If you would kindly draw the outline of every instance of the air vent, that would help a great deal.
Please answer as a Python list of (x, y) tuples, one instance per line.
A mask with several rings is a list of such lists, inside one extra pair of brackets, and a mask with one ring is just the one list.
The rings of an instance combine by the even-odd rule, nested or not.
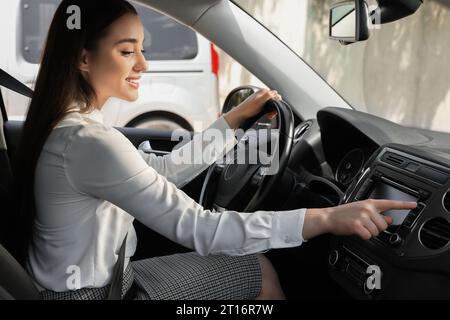
[(443, 205), (446, 210), (450, 213), (450, 190), (444, 195), (443, 200)]
[(433, 250), (442, 248), (446, 246), (450, 241), (450, 223), (443, 218), (433, 218), (425, 223), (422, 228), (420, 232), (420, 240), (423, 245), (428, 248)]
[(406, 161), (405, 159), (399, 156), (395, 155), (391, 153), (387, 153), (383, 158), (384, 161), (395, 166), (402, 167), (403, 165)]

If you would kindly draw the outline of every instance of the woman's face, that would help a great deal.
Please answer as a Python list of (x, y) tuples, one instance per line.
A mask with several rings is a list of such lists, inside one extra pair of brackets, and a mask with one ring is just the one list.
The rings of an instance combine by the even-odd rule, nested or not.
[(139, 80), (142, 73), (149, 68), (143, 53), (144, 31), (143, 26), (138, 16), (131, 14), (126, 14), (113, 23), (109, 28), (108, 35), (100, 40), (95, 52), (84, 52), (80, 68), (87, 79), (95, 91), (97, 98), (95, 102), (97, 108), (101, 108), (109, 97), (115, 97), (129, 101), (134, 101), (138, 99)]

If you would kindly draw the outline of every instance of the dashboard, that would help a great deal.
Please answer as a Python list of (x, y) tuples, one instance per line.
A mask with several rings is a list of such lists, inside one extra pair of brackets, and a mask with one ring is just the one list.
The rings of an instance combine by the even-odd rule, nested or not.
[[(417, 202), (417, 208), (413, 210), (403, 210), (387, 211), (382, 214), (392, 217), (394, 222), (384, 232), (368, 241), (364, 241), (356, 237), (333, 237), (329, 255), (330, 275), (347, 291), (357, 298), (400, 298), (414, 299), (421, 298), (448, 298), (450, 293), (450, 155), (432, 157), (425, 149), (396, 144), (387, 144), (378, 150), (364, 168), (362, 174), (354, 181), (345, 194), (343, 203), (368, 199), (391, 199)], [(371, 275), (370, 268), (378, 270), (380, 283), (378, 289), (371, 285)]]
[(308, 171), (328, 179), (337, 185), (344, 192), (362, 171), (364, 165), (373, 154), (382, 146), (389, 143), (395, 143), (429, 148), (427, 152), (436, 152), (450, 153), (450, 134), (402, 126), (379, 117), (354, 110), (331, 107), (327, 107), (319, 111), (316, 119), (311, 119), (297, 124), (295, 132), (301, 132), (299, 141), (293, 146), (291, 167), (295, 170), (297, 164), (302, 163)]
[(332, 237), (329, 249), (329, 275), (344, 290), (353, 297), (363, 299), (400, 299), (450, 298), (450, 134), (405, 127), (378, 117), (357, 111), (330, 107), (319, 111), (316, 119), (300, 123), (297, 127), (296, 132), (307, 123), (307, 130), (303, 132), (301, 140), (292, 151), (293, 163), (298, 163), (300, 155), (310, 154), (314, 160), (302, 162), (306, 169), (342, 189), (340, 204), (372, 198), (414, 201), (419, 204), (415, 210), (398, 210), (382, 213), (393, 218), (394, 223), (384, 232), (368, 241), (355, 237)]

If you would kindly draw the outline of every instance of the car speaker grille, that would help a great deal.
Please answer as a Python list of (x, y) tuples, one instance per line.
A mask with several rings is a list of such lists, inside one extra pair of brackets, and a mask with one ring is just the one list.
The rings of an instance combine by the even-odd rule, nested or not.
[(446, 210), (450, 213), (450, 189), (444, 196), (443, 201), (443, 205)]
[(433, 218), (425, 223), (420, 232), (420, 240), (423, 245), (428, 248), (433, 250), (442, 248), (447, 245), (450, 241), (450, 223), (443, 218)]

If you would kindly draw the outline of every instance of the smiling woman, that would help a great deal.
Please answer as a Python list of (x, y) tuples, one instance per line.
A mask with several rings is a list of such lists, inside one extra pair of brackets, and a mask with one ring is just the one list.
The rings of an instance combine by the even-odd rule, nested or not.
[[(139, 153), (127, 139), (116, 130), (104, 124), (100, 110), (110, 96), (131, 102), (138, 98), (139, 78), (148, 67), (144, 54), (144, 29), (135, 8), (124, 0), (93, 1), (87, 0), (63, 0), (57, 9), (50, 28), (35, 89), (14, 164), (14, 201), (19, 204), (16, 226), (25, 237), (12, 247), (19, 248), (15, 254), (28, 269), (45, 299), (104, 299), (110, 291), (116, 263), (124, 262), (122, 296), (144, 299), (220, 299), (279, 298), (283, 296), (274, 270), (265, 257), (251, 254), (279, 243), (267, 230), (267, 222), (272, 219), (272, 213), (249, 214), (243, 221), (238, 214), (214, 214), (206, 211), (175, 186), (193, 178), (209, 164), (176, 166), (170, 158), (155, 158)], [(138, 261), (130, 263), (137, 241), (132, 222), (134, 218), (175, 241), (196, 250), (205, 257), (192, 253)], [(209, 128), (218, 130), (230, 138), (223, 143), (215, 141), (205, 142), (202, 146), (220, 153), (231, 148), (235, 142), (234, 136), (226, 135), (226, 131), (235, 129), (245, 118), (259, 112), (267, 100), (276, 96), (276, 92), (264, 90), (213, 123)], [(296, 241), (289, 245), (300, 244), (301, 223), (304, 209), (293, 211), (277, 224), (295, 225)], [(74, 19), (73, 6), (80, 8), (80, 28), (74, 20), (67, 26), (67, 21)], [(225, 252), (229, 255), (249, 254), (242, 257), (205, 255)], [(183, 290), (171, 291), (184, 282)]]
[[(114, 96), (124, 100), (133, 101), (138, 98), (139, 81), (141, 73), (146, 71), (148, 67), (144, 54), (145, 50), (143, 49), (144, 37), (144, 30), (141, 22), (137, 14), (128, 14), (119, 18), (110, 29), (107, 35), (99, 40), (98, 45), (98, 50), (93, 51), (83, 50), (79, 69), (81, 70), (83, 76), (88, 79), (96, 93), (96, 97), (93, 103), (97, 108), (101, 108), (109, 97)], [(135, 90), (129, 90), (131, 88)]]

